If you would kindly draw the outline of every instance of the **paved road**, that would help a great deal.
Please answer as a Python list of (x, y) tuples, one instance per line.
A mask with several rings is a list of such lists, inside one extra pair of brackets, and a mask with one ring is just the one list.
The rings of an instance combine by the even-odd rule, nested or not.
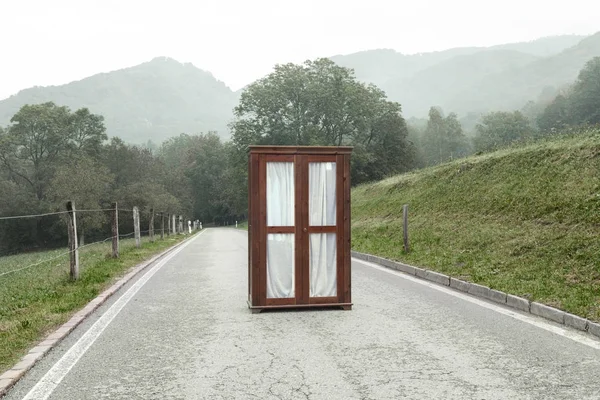
[[(578, 341), (541, 328), (553, 326), (531, 317), (515, 318), (496, 306), (482, 307), (479, 301), (470, 301), (463, 295), (453, 295), (394, 273), (373, 268), (357, 261), (353, 265), (353, 311), (272, 312), (252, 315), (246, 307), (246, 232), (231, 229), (208, 229), (159, 269), (148, 270), (153, 275), (126, 304), (117, 296), (102, 307), (35, 367), (8, 395), (6, 399), (38, 398), (31, 394), (47, 395), (52, 399), (462, 399), (600, 399), (600, 350), (585, 343), (585, 336), (571, 332)], [(72, 366), (64, 360), (90, 335), (83, 336), (95, 322), (108, 316), (115, 317), (97, 337), (85, 352), (80, 349)], [(46, 380), (31, 390), (58, 361), (60, 366), (52, 369), (54, 383)], [(127, 286), (142, 285), (147, 276)], [(114, 310), (116, 306), (123, 306), (117, 315)]]

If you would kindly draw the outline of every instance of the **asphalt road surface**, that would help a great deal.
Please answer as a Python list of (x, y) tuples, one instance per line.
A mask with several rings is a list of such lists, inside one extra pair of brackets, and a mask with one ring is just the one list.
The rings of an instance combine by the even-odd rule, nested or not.
[(541, 319), (510, 310), (358, 261), (353, 262), (353, 310), (267, 312), (253, 315), (247, 308), (247, 237), (244, 231), (223, 228), (205, 230), (169, 259), (148, 269), (105, 304), (39, 363), (9, 393), (5, 399), (382, 399), (600, 399), (600, 343), (589, 336), (565, 329)]

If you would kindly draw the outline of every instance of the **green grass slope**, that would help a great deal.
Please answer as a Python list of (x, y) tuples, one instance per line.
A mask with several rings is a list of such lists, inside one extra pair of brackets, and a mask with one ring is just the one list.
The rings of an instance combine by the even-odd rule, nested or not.
[[(352, 249), (420, 266), (559, 308), (600, 322), (600, 130), (590, 130), (575, 136), (561, 138), (457, 161), (355, 188), (352, 193)], [(402, 252), (402, 206), (409, 203), (410, 254)]]

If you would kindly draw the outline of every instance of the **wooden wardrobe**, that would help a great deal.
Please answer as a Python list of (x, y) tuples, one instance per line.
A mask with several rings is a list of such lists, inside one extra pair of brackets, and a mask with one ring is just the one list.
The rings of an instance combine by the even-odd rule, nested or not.
[(254, 313), (270, 308), (339, 307), (350, 311), (351, 305), (350, 159), (352, 147), (274, 146), (250, 146), (248, 188), (249, 203), (248, 248), (248, 306)]

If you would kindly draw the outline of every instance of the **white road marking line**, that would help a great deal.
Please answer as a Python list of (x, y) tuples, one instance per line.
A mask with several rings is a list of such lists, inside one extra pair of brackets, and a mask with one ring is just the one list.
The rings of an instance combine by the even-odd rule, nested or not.
[(447, 287), (443, 286), (411, 276), (399, 271), (394, 270), (369, 262), (353, 258), (352, 260), (364, 265), (411, 281), (428, 287), (472, 303), (537, 327), (572, 340), (595, 349), (600, 350), (600, 342), (589, 337), (570, 328), (564, 328), (545, 321), (540, 317), (532, 316), (520, 313), (512, 310), (465, 294)]
[(156, 272), (161, 269), (164, 265), (206, 231), (202, 231), (198, 235), (182, 245), (167, 256), (148, 271), (125, 292), (85, 333), (53, 366), (31, 390), (26, 395), (22, 400), (44, 400), (48, 398), (73, 367), (103, 332), (124, 307)]

